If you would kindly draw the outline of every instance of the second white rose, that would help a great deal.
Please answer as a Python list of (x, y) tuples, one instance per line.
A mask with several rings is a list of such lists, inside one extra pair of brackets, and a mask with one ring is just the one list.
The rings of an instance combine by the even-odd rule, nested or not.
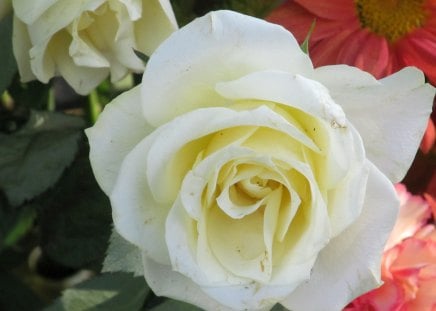
[(38, 1), (12, 0), (15, 15), (13, 33), (13, 48), (22, 82), (38, 79), (46, 84), (52, 76), (61, 75), (72, 87), (78, 94), (88, 94), (110, 74), (112, 82), (120, 80), (129, 72), (142, 72), (144, 67), (142, 61), (135, 55), (134, 50), (150, 55), (162, 41), (168, 37), (178, 27), (169, 0), (137, 0), (133, 1), (119, 0), (91, 0), (81, 1), (59, 0), (42, 0)]

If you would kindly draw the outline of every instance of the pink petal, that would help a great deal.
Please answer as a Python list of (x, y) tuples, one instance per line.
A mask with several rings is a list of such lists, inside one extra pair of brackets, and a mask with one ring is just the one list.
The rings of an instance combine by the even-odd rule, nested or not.
[(414, 235), (417, 231), (425, 225), (431, 216), (430, 206), (420, 196), (412, 196), (402, 184), (397, 184), (396, 187), (397, 192), (400, 198), (400, 209), (396, 223), (387, 243), (384, 249), (388, 249), (399, 243), (403, 240)]
[(401, 60), (404, 66), (415, 66), (422, 70), (433, 84), (436, 84), (436, 35), (423, 28), (417, 30), (402, 40), (398, 42), (396, 46), (399, 59)]
[(294, 0), (309, 11), (318, 16), (323, 18), (335, 20), (342, 20), (346, 19), (350, 16), (356, 16), (356, 9), (352, 1), (346, 0), (334, 0), (324, 1), (302, 0)]

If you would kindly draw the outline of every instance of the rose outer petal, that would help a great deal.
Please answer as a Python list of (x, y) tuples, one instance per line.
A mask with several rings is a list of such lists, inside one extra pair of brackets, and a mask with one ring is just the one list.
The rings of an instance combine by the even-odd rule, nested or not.
[(36, 77), (32, 71), (30, 65), (28, 52), (31, 48), (32, 44), (25, 24), (21, 21), (14, 15), (13, 20), (13, 38), (12, 42), (13, 46), (13, 51), (17, 64), (20, 74), (20, 78), (22, 82), (27, 82), (36, 79)]
[(277, 25), (266, 23), (262, 20), (229, 11), (219, 11), (210, 13), (201, 18), (195, 20), (175, 33), (160, 45), (148, 62), (143, 78), (142, 88), (144, 116), (151, 124), (158, 126), (185, 112), (202, 107), (221, 106), (227, 106), (227, 101), (219, 96), (214, 89), (216, 82), (236, 79), (249, 73), (261, 70), (282, 70), (292, 73), (298, 73), (304, 75), (312, 71), (312, 65), (308, 56), (302, 52), (296, 40), (283, 28)]
[(174, 31), (178, 28), (177, 22), (169, 0), (142, 0), (142, 11), (141, 18), (135, 22), (135, 37), (138, 50), (142, 51), (147, 55), (151, 55), (164, 40)]
[(432, 107), (432, 100), (435, 88), (425, 82), (423, 73), (417, 69), (408, 67), (390, 76), (378, 81), (371, 79), (370, 75), (356, 68), (342, 65), (334, 65), (317, 68), (313, 77), (328, 88), (332, 97), (344, 110), (348, 118), (357, 129), (363, 140), (368, 158), (394, 183), (399, 182), (405, 175), (410, 166), (425, 130)]
[(122, 162), (127, 154), (146, 136), (153, 130), (145, 121), (142, 116), (142, 112), (140, 104), (140, 91), (139, 87), (135, 87), (119, 96), (106, 106), (95, 125), (85, 131), (90, 143), (90, 159), (95, 176), (100, 186), (107, 195), (110, 195), (117, 178)]
[(364, 207), (361, 214), (355, 223), (334, 239), (321, 251), (316, 263), (310, 280), (296, 289), (293, 293), (280, 303), (292, 310), (341, 310), (349, 301), (380, 284), (380, 262), (385, 242), (394, 224), (399, 203), (395, 190), (392, 184), (373, 164), (369, 164), (370, 172), (366, 192)]

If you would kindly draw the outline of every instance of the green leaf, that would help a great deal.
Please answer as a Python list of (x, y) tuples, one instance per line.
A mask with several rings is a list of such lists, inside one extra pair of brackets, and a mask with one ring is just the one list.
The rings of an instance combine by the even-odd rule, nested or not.
[(140, 51), (135, 49), (133, 49), (134, 52), (137, 57), (141, 59), (141, 60), (144, 64), (145, 65), (146, 65), (149, 59), (149, 56), (148, 56)]
[(304, 53), (309, 55), (309, 41), (312, 34), (314, 30), (316, 24), (316, 20), (313, 20), (313, 21), (305, 38), (303, 42), (300, 46), (300, 47)]
[(226, 8), (233, 10), (249, 15), (261, 18), (265, 17), (268, 13), (282, 2), (281, 0), (226, 0), (228, 7)]
[(126, 273), (110, 273), (103, 274), (64, 291), (61, 298), (52, 305), (44, 310), (47, 311), (82, 311), (99, 310), (122, 311), (126, 310), (133, 311), (140, 310), (150, 290), (149, 289), (143, 277), (134, 277), (130, 274)]
[(271, 310), (272, 311), (287, 311), (289, 310), (280, 304), (276, 304)]
[(94, 178), (88, 157), (88, 149), (82, 151), (72, 165), (65, 173), (53, 189), (45, 194), (39, 203), (41, 207), (38, 217), (41, 234), (41, 246), (45, 254), (55, 261), (67, 267), (100, 269), (103, 261), (111, 230), (112, 221), (110, 204), (107, 197), (100, 189)]
[(36, 211), (30, 206), (21, 206), (18, 208), (12, 208), (5, 203), (4, 200), (1, 200), (0, 205), (0, 251), (5, 247), (12, 246), (32, 228), (36, 217)]
[(45, 84), (41, 82), (36, 80), (25, 83), (21, 83), (17, 74), (12, 83), (8, 89), (8, 93), (9, 92), (14, 101), (16, 106), (23, 106), (34, 109), (41, 110), (45, 110), (49, 107), (51, 84)]
[(175, 310), (180, 311), (199, 311), (203, 310), (193, 305), (183, 302), (170, 299), (167, 299), (167, 300), (155, 307), (150, 310), (153, 311), (173, 311)]
[(114, 228), (110, 240), (110, 242), (105, 260), (104, 260), (102, 272), (132, 272), (136, 276), (141, 276), (144, 274), (141, 253), (140, 249), (127, 241), (117, 233)]
[(33, 111), (26, 125), (12, 134), (0, 134), (0, 189), (3, 190), (11, 205), (16, 206), (42, 193), (54, 184), (59, 178), (64, 170), (73, 160), (77, 150), (77, 145), (84, 123), (81, 118), (65, 115), (60, 113), (40, 112)]
[(3, 18), (0, 22), (0, 69), (0, 95), (8, 87), (12, 80), (17, 70), (16, 62), (13, 54), (12, 47), (12, 27), (13, 15), (9, 14)]
[(33, 291), (13, 275), (7, 272), (0, 270), (0, 310), (26, 311), (41, 310), (43, 305), (39, 298), (33, 293)]
[(225, 9), (236, 11), (245, 14), (253, 16), (262, 18), (266, 16), (276, 7), (284, 1), (281, 0), (212, 0), (208, 1), (197, 1), (194, 9), (198, 15), (203, 15), (212, 10), (216, 10)]

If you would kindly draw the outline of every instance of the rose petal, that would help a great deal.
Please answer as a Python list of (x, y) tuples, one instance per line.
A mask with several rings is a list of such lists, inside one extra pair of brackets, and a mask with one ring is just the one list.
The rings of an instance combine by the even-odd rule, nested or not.
[(414, 157), (425, 128), (432, 106), (435, 90), (430, 84), (424, 84), (424, 76), (419, 70), (409, 67), (377, 82), (371, 79), (367, 74), (355, 68), (341, 65), (321, 67), (315, 70), (314, 78), (327, 86), (334, 100), (341, 105), (350, 121), (358, 130), (364, 142), (368, 158), (393, 182), (399, 182), (405, 175)]
[(85, 131), (90, 143), (90, 159), (95, 176), (100, 186), (106, 194), (110, 194), (116, 181), (121, 164), (125, 157), (152, 129), (145, 121), (142, 116), (142, 112), (140, 104), (140, 90), (138, 86), (125, 92), (108, 104), (100, 115), (95, 125)]
[[(367, 170), (362, 168), (365, 157), (365, 151), (359, 135), (352, 125), (345, 121), (345, 115), (340, 107), (333, 101), (325, 87), (317, 82), (298, 75), (293, 75), (285, 72), (271, 71), (264, 71), (253, 73), (233, 81), (217, 83), (216, 89), (221, 95), (232, 100), (251, 99), (272, 101), (296, 108), (314, 116), (326, 120), (329, 127), (320, 125), (320, 121), (306, 120), (306, 124), (311, 124), (311, 128), (306, 130), (312, 132), (312, 127), (319, 130), (312, 135), (319, 135), (319, 139), (315, 140), (319, 147), (327, 153), (327, 162), (321, 169), (320, 160), (314, 160), (314, 167), (323, 172), (318, 180), (322, 189), (331, 189), (330, 196), (329, 212), (331, 219), (333, 236), (337, 235), (359, 215), (363, 199), (363, 194), (358, 198), (350, 193), (361, 191), (366, 182)], [(335, 124), (349, 127), (349, 129), (331, 130), (331, 124)], [(357, 208), (349, 209), (350, 202)], [(323, 132), (327, 138), (322, 139)], [(260, 84), (263, 87), (255, 87)]]
[[(181, 274), (172, 270), (170, 266), (159, 264), (143, 255), (144, 269), (144, 275), (150, 287), (156, 295), (168, 297), (190, 303), (206, 310), (226, 311), (243, 310), (263, 311), (270, 310), (276, 301), (287, 295), (293, 289), (287, 286), (273, 286), (258, 288), (257, 284), (250, 284), (238, 286), (202, 287)], [(216, 299), (210, 297), (215, 297)]]
[(144, 52), (147, 55), (151, 55), (162, 42), (173, 32), (178, 28), (176, 20), (169, 0), (142, 0), (142, 11), (141, 18), (135, 21), (135, 36), (138, 47), (139, 50)]
[[(33, 22), (28, 24), (28, 29), (33, 45), (40, 45), (47, 41), (52, 36), (60, 30), (64, 28), (83, 12), (87, 10), (94, 10), (106, 1), (104, 0), (72, 1), (65, 0), (56, 1), (56, 2), (45, 10), (41, 16)], [(62, 15), (62, 19), (58, 17)]]
[(42, 15), (47, 9), (59, 0), (48, 0), (32, 1), (30, 2), (26, 0), (14, 0), (13, 3), (14, 13), (23, 21), (28, 24), (32, 23)]
[(195, 305), (206, 310), (227, 311), (233, 311), (232, 309), (224, 306), (204, 293), (200, 287), (188, 278), (179, 273), (172, 270), (171, 266), (159, 264), (149, 258), (144, 253), (143, 257), (144, 269), (144, 275), (148, 284), (155, 294), (159, 296), (163, 296), (187, 302)]
[(20, 74), (20, 78), (22, 82), (27, 82), (32, 80), (36, 78), (31, 69), (29, 59), (29, 51), (32, 45), (30, 39), (27, 29), (26, 25), (22, 22), (14, 15), (13, 22), (13, 34), (12, 39), (13, 47), (13, 51), (17, 64)]
[(53, 36), (50, 42), (35, 46), (30, 50), (31, 67), (33, 72), (38, 79), (46, 84), (56, 73), (56, 69), (73, 88), (78, 93), (83, 95), (87, 94), (101, 83), (105, 78), (109, 72), (109, 68), (96, 68), (78, 67), (68, 53), (68, 51), (65, 47), (70, 45), (71, 41), (70, 36), (63, 31), (62, 31)]
[(119, 174), (110, 196), (112, 211), (112, 216), (116, 230), (127, 240), (146, 252), (149, 257), (158, 262), (165, 264), (169, 264), (168, 250), (165, 241), (165, 222), (171, 206), (159, 203), (154, 201), (146, 176), (148, 162), (144, 160), (160, 131), (155, 131), (140, 142), (135, 147), (124, 159), (119, 170)]
[(340, 310), (355, 297), (371, 289), (380, 283), (380, 258), (389, 233), (393, 226), (399, 203), (393, 185), (374, 165), (370, 164), (370, 173), (366, 193), (365, 204), (362, 213), (355, 223), (340, 235), (333, 239), (319, 255), (310, 280), (296, 289), (293, 293), (280, 303), (292, 310)]
[[(260, 71), (243, 77), (233, 81), (217, 83), (215, 88), (219, 94), (226, 98), (234, 100), (241, 99), (254, 99), (280, 103), (292, 107), (296, 108), (318, 118), (326, 120), (329, 124), (334, 122), (341, 126), (345, 126), (345, 115), (341, 108), (332, 100), (327, 89), (322, 85), (316, 81), (308, 79), (300, 75), (291, 74), (287, 72), (273, 71)], [(254, 87), (259, 85), (263, 87)]]
[[(285, 133), (307, 147), (317, 150), (313, 142), (298, 129), (288, 122), (281, 116), (264, 105), (252, 110), (235, 111), (227, 108), (212, 108), (198, 109), (180, 116), (169, 123), (162, 127), (161, 138), (157, 140), (150, 151), (148, 158), (148, 166), (147, 177), (154, 196), (157, 201), (164, 202), (169, 202), (174, 201), (177, 195), (182, 179), (193, 163), (198, 152), (205, 147), (205, 141), (202, 148), (192, 146), (185, 150), (189, 151), (190, 156), (186, 155), (184, 162), (178, 157), (176, 162), (172, 161), (176, 153), (187, 143), (223, 129), (242, 126), (263, 126), (275, 129)], [(182, 164), (186, 162), (191, 165)]]
[(118, 1), (124, 4), (126, 8), (130, 19), (132, 20), (136, 20), (140, 18), (142, 14), (142, 0), (120, 0)]
[(158, 48), (149, 61), (143, 77), (142, 89), (145, 118), (153, 125), (159, 125), (183, 113), (197, 108), (215, 106), (227, 106), (227, 100), (220, 97), (214, 90), (215, 84), (220, 81), (232, 80), (254, 71), (270, 69), (283, 70), (293, 73), (308, 73), (313, 69), (310, 60), (300, 49), (297, 42), (286, 30), (279, 26), (267, 23), (262, 20), (229, 11), (217, 11), (208, 14), (194, 21), (175, 33)]

